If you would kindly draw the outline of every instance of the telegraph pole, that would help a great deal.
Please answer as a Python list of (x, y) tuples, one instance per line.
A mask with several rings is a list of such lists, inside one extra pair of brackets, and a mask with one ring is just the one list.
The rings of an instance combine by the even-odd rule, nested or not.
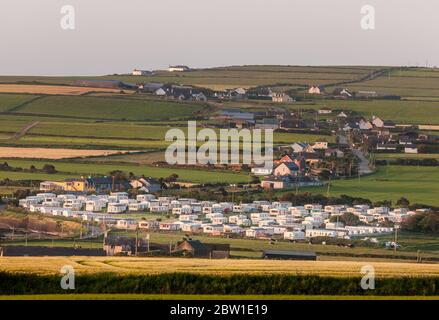
[(395, 254), (397, 250), (397, 236), (398, 230), (397, 232), (398, 228), (398, 225), (395, 225), (395, 229), (394, 244), (394, 250)]

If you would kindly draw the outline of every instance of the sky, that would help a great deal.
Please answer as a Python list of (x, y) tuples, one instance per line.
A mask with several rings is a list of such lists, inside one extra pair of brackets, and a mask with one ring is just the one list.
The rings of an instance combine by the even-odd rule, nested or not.
[[(0, 75), (94, 75), (120, 73), (127, 73), (134, 69), (162, 69), (171, 64), (182, 64), (198, 68), (233, 65), (267, 64), (286, 65), (386, 65), (439, 66), (439, 2), (435, 0), (317, 0), (310, 1), (281, 0), (116, 0), (0, 0)], [(364, 16), (360, 10), (365, 4), (375, 8), (375, 30), (364, 30), (360, 24)], [(75, 9), (74, 30), (61, 28), (61, 7), (71, 5)]]

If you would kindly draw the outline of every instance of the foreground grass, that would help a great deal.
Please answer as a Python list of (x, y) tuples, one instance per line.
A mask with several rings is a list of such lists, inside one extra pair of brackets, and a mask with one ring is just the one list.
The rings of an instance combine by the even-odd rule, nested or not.
[(38, 294), (34, 295), (0, 295), (0, 300), (233, 300), (318, 300), (439, 300), (439, 296), (352, 296), (330, 295), (208, 295), (204, 294), (196, 295), (172, 294), (45, 294)]

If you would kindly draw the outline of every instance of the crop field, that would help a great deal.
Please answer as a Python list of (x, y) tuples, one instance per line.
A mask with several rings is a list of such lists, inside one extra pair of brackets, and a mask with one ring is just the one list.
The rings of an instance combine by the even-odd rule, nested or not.
[(27, 148), (5, 147), (0, 147), (0, 157), (21, 158), (32, 158), (57, 159), (74, 158), (96, 156), (106, 156), (114, 154), (123, 154), (127, 152), (126, 150), (89, 150), (67, 149), (41, 148)]
[(399, 124), (439, 124), (439, 101), (416, 101), (412, 100), (408, 101), (388, 100), (352, 101), (353, 100), (314, 100), (316, 101), (305, 103), (298, 103), (287, 107), (293, 110), (298, 108), (315, 109), (317, 110), (325, 106), (335, 110), (350, 110), (355, 111), (364, 116), (369, 118), (373, 115), (378, 116), (385, 120), (391, 120)]
[(90, 88), (86, 87), (65, 86), (45, 85), (36, 85), (14, 84), (0, 84), (0, 93), (17, 93), (36, 94), (59, 95), (81, 95), (90, 92), (102, 92), (117, 93), (121, 91), (118, 89)]
[[(120, 275), (127, 274), (155, 274), (181, 272), (186, 273), (221, 275), (243, 274), (257, 275), (278, 274), (301, 275), (315, 275), (340, 277), (361, 276), (360, 270), (368, 261), (291, 261), (269, 260), (218, 260), (187, 258), (151, 258), (109, 257), (1, 257), (0, 262), (0, 271), (18, 273), (27, 273), (47, 275), (58, 275), (62, 266), (71, 265), (77, 274), (116, 273)], [(409, 276), (414, 277), (439, 276), (439, 264), (427, 264), (380, 262), (372, 262), (377, 277), (398, 277)]]
[(32, 164), (38, 169), (42, 168), (45, 163), (53, 164), (60, 173), (56, 174), (47, 174), (19, 172), (0, 171), (0, 179), (9, 178), (14, 180), (27, 179), (39, 179), (45, 177), (42, 179), (60, 179), (68, 177), (82, 175), (86, 176), (96, 174), (107, 175), (110, 171), (117, 170), (121, 170), (127, 173), (132, 172), (136, 175), (143, 175), (157, 178), (166, 177), (174, 173), (178, 174), (179, 179), (177, 180), (198, 183), (237, 183), (248, 182), (249, 178), (247, 174), (227, 172), (227, 171), (211, 171), (192, 169), (182, 169), (168, 168), (152, 167), (136, 165), (115, 165), (88, 163), (49, 161), (27, 160), (20, 160), (0, 159), (1, 162), (6, 162), (13, 167), (29, 168)]
[[(18, 105), (20, 105), (37, 97), (37, 96), (33, 95), (29, 95), (21, 94), (22, 95), (16, 94), (1, 94), (0, 92), (0, 112), (5, 112)], [(0, 124), (0, 128), (1, 130), (1, 126)]]
[(203, 105), (170, 102), (153, 100), (103, 98), (91, 97), (73, 97), (49, 96), (30, 103), (26, 105), (18, 110), (20, 114), (51, 115), (51, 116), (81, 118), (104, 119), (131, 120), (160, 120), (172, 118), (178, 119), (192, 116), (202, 109)]
[(241, 67), (237, 66), (195, 70), (190, 72), (177, 72), (157, 71), (155, 75), (149, 76), (129, 76), (115, 75), (91, 77), (20, 77), (6, 76), (0, 77), (0, 83), (12, 83), (20, 81), (35, 82), (54, 84), (72, 84), (75, 80), (82, 79), (95, 79), (118, 80), (133, 83), (152, 81), (159, 82), (169, 82), (194, 85), (214, 89), (222, 89), (238, 87), (243, 87), (247, 88), (262, 85), (274, 85), (279, 84), (286, 85), (291, 88), (313, 84), (328, 84), (356, 80), (379, 68), (380, 67), (358, 67), (336, 66), (307, 67), (297, 66), (267, 66), (261, 65), (259, 66), (245, 66)]
[[(402, 197), (409, 199), (411, 203), (420, 203), (430, 205), (439, 206), (439, 200), (437, 196), (439, 192), (439, 167), (400, 166), (389, 166), (379, 166), (377, 173), (365, 177), (342, 180), (332, 180), (329, 195), (334, 196), (345, 194), (370, 199), (373, 201), (388, 200), (395, 201)], [(327, 194), (327, 186), (315, 188), (305, 188), (301, 190), (316, 193)]]

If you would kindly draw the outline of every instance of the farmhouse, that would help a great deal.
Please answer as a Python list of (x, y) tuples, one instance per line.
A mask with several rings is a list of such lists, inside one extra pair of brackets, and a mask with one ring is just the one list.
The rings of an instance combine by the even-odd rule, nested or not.
[(168, 67), (168, 71), (171, 72), (181, 72), (188, 71), (191, 69), (187, 66), (183, 65), (171, 65)]

